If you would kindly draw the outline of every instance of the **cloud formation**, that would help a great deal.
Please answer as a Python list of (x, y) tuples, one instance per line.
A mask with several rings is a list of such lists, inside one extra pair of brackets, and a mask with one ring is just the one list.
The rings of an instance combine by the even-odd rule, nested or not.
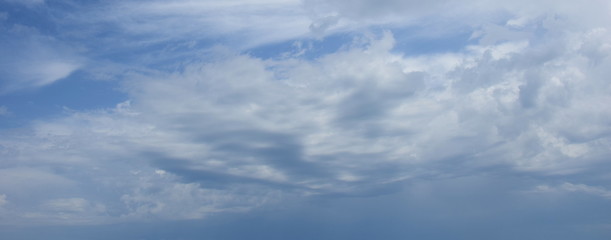
[[(584, 216), (595, 207), (609, 207), (608, 160), (611, 147), (611, 85), (607, 79), (611, 70), (611, 37), (609, 33), (607, 3), (591, 1), (586, 15), (572, 8), (575, 4), (563, 0), (550, 7), (522, 2), (474, 1), (462, 5), (454, 2), (377, 1), (303, 1), (217, 2), (181, 1), (122, 2), (94, 11), (88, 24), (108, 24), (119, 33), (101, 38), (100, 42), (124, 38), (135, 40), (115, 48), (142, 50), (160, 43), (171, 44), (188, 40), (227, 39), (225, 46), (195, 45), (153, 51), (162, 59), (147, 62), (155, 54), (125, 58), (119, 90), (129, 98), (110, 109), (68, 110), (53, 118), (35, 119), (22, 129), (4, 129), (0, 140), (0, 220), (2, 224), (103, 224), (107, 223), (204, 219), (238, 213), (245, 215), (280, 209), (308, 220), (321, 218), (353, 223), (349, 216), (378, 219), (387, 213), (399, 222), (426, 223), (430, 229), (441, 226), (465, 237), (474, 226), (491, 226), (490, 218), (506, 223), (519, 222), (527, 234), (535, 232), (518, 219), (543, 219), (544, 212), (578, 205), (558, 214), (563, 219), (554, 226), (586, 226), (603, 235), (609, 231), (599, 228), (609, 220)], [(4, 85), (12, 89), (46, 86), (88, 65), (72, 62), (80, 57), (63, 42), (77, 41), (79, 37), (44, 41), (41, 34), (31, 32), (25, 44), (40, 60), (23, 60), (36, 68), (20, 75)], [(399, 46), (402, 40), (396, 32), (411, 31), (430, 39), (442, 38), (438, 31), (466, 32), (469, 37), (457, 50), (406, 54)], [(270, 44), (295, 46), (268, 58), (242, 50)], [(310, 55), (342, 34), (349, 36), (340, 46)], [(92, 50), (92, 58), (112, 59), (113, 53)], [(328, 211), (341, 213), (341, 217), (313, 210), (328, 203)], [(174, 64), (175, 57), (188, 55), (191, 48), (200, 51)], [(68, 14), (67, 19), (83, 17), (78, 14)], [(173, 64), (158, 68), (165, 60)], [(19, 45), (13, 38), (4, 41)], [(0, 106), (0, 115), (9, 111)], [(374, 224), (371, 229), (386, 229)], [(426, 30), (412, 30), (417, 25)], [(562, 214), (577, 216), (572, 220)], [(340, 225), (349, 230), (354, 225)]]
[(76, 50), (64, 43), (52, 37), (43, 34), (35, 28), (28, 26), (7, 22), (1, 22), (0, 31), (4, 35), (0, 38), (0, 42), (3, 46), (0, 50), (0, 72), (3, 76), (3, 80), (0, 84), (0, 94), (4, 94), (20, 90), (39, 88), (53, 83), (68, 76), (73, 72), (83, 65), (83, 59), (76, 54)]
[[(265, 60), (239, 54), (225, 54), (212, 61), (190, 65), (176, 73), (135, 74), (125, 82), (124, 88), (131, 100), (108, 110), (68, 114), (65, 118), (36, 123), (30, 134), (3, 140), (3, 157), (29, 163), (37, 168), (24, 168), (19, 164), (4, 170), (22, 177), (30, 175), (46, 183), (57, 182), (57, 186), (72, 194), (85, 194), (65, 201), (47, 200), (43, 208), (74, 205), (83, 210), (93, 200), (118, 217), (166, 216), (172, 218), (199, 218), (211, 212), (245, 209), (270, 201), (268, 194), (377, 194), (389, 185), (421, 178), (442, 178), (467, 174), (489, 168), (503, 168), (505, 172), (532, 172), (543, 175), (585, 174), (590, 172), (590, 167), (603, 163), (608, 153), (611, 112), (602, 106), (607, 102), (609, 87), (601, 73), (606, 71), (610, 61), (582, 51), (597, 30), (568, 34), (553, 48), (523, 39), (495, 44), (467, 46), (464, 52), (412, 57), (392, 52), (394, 39), (390, 31), (363, 44), (311, 60), (297, 59)], [(77, 166), (84, 173), (73, 176), (58, 173)], [(82, 192), (89, 184), (101, 187), (100, 193)], [(116, 188), (124, 189), (122, 194), (99, 194)], [(1, 190), (11, 196), (25, 190)], [(53, 171), (38, 169), (42, 166), (50, 167)]]

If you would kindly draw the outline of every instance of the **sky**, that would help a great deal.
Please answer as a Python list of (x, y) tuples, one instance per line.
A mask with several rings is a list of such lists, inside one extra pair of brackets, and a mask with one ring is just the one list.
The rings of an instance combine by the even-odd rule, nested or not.
[(611, 2), (603, 0), (513, 0), (416, 1), (407, 0), (0, 0), (0, 239), (185, 239), (502, 239), (609, 239), (611, 235), (611, 71)]

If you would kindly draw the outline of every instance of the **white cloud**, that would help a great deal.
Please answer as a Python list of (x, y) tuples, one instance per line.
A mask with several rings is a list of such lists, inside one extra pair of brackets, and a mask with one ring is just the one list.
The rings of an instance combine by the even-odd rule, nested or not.
[[(610, 112), (598, 107), (584, 108), (590, 101), (608, 98), (606, 78), (596, 72), (606, 70), (610, 60), (598, 56), (596, 61), (581, 53), (581, 48), (566, 48), (561, 43), (556, 49), (518, 41), (469, 47), (458, 53), (411, 57), (392, 52), (394, 37), (388, 32), (381, 37), (370, 39), (362, 46), (358, 45), (311, 61), (302, 59), (264, 60), (242, 55), (222, 55), (213, 61), (187, 66), (184, 71), (132, 76), (123, 86), (132, 99), (112, 110), (78, 113), (52, 121), (36, 123), (33, 134), (3, 140), (2, 145), (14, 151), (2, 153), (7, 157), (54, 169), (77, 166), (84, 175), (61, 175), (74, 181), (102, 187), (101, 193), (116, 192), (105, 196), (84, 190), (68, 189), (72, 193), (84, 193), (98, 202), (102, 201), (115, 218), (136, 219), (153, 216), (161, 218), (199, 218), (215, 212), (243, 211), (276, 199), (284, 193), (303, 195), (372, 191), (387, 184), (428, 174), (447, 176), (471, 169), (508, 165), (514, 170), (561, 175), (587, 171), (609, 152), (608, 123)], [(44, 206), (81, 206), (82, 200), (70, 200)], [(597, 114), (599, 118), (569, 121), (563, 116), (579, 116)], [(566, 41), (587, 41), (577, 33), (566, 34)], [(25, 176), (7, 168), (5, 176)], [(448, 169), (437, 169), (438, 163), (448, 163)], [(11, 180), (17, 188), (22, 181)], [(40, 173), (35, 176), (55, 175), (51, 173)]]
[(35, 29), (30, 27), (17, 24), (14, 24), (10, 29), (0, 29), (7, 37), (0, 39), (0, 43), (4, 44), (4, 48), (0, 48), (0, 72), (4, 77), (3, 81), (0, 85), (0, 93), (6, 93), (19, 90), (37, 88), (48, 85), (68, 76), (83, 65), (83, 59), (77, 55), (75, 49), (51, 37), (45, 36)]
[(295, 0), (283, 1), (271, 0), (249, 1), (238, 0), (222, 1), (197, 1), (189, 0), (159, 1), (155, 0), (146, 2), (136, 1), (114, 1), (102, 6), (103, 11), (88, 12), (71, 15), (77, 20), (96, 23), (103, 22), (110, 22), (120, 29), (127, 36), (148, 36), (146, 41), (134, 41), (139, 45), (169, 41), (189, 41), (193, 42), (223, 39), (225, 43), (241, 49), (264, 44), (288, 40), (307, 34), (310, 21), (301, 6), (300, 1)]
[[(610, 86), (607, 80), (611, 66), (608, 31), (605, 26), (590, 27), (584, 19), (572, 20), (575, 13), (568, 8), (561, 11), (568, 19), (552, 18), (536, 5), (499, 21), (483, 21), (491, 24), (474, 24), (474, 19), (493, 18), (492, 2), (472, 1), (477, 4), (456, 7), (457, 15), (480, 14), (459, 23), (477, 29), (472, 45), (455, 52), (406, 56), (393, 49), (397, 41), (389, 30), (378, 37), (366, 34), (338, 51), (311, 59), (285, 56), (281, 59), (264, 59), (214, 50), (202, 63), (190, 63), (173, 72), (149, 71), (128, 74), (121, 86), (131, 99), (111, 109), (70, 113), (63, 117), (32, 122), (31, 128), (0, 137), (0, 159), (12, 159), (0, 172), (0, 191), (11, 196), (11, 204), (18, 205), (14, 213), (16, 219), (73, 222), (202, 218), (214, 213), (244, 211), (271, 203), (280, 203), (287, 197), (333, 194), (376, 195), (387, 186), (415, 179), (442, 179), (498, 168), (501, 175), (518, 172), (535, 176), (571, 176), (591, 173), (609, 157), (611, 131)], [(378, 6), (372, 1), (358, 1), (352, 4), (341, 1), (304, 3), (312, 10), (314, 25), (310, 25), (297, 2), (241, 2), (155, 1), (151, 3), (126, 2), (106, 10), (128, 34), (154, 34), (156, 42), (176, 37), (186, 39), (209, 30), (220, 36), (264, 36), (242, 44), (249, 46), (297, 37), (310, 30), (321, 33), (339, 28), (352, 29), (376, 23), (409, 22), (457, 5), (446, 1), (436, 1), (421, 5), (414, 2), (388, 1), (387, 5)], [(26, 87), (48, 84), (69, 74), (78, 67), (70, 56), (58, 56), (39, 40), (48, 53), (32, 72), (41, 74), (20, 85)], [(565, 183), (559, 188), (607, 196), (607, 189)], [(53, 196), (44, 196), (42, 189), (53, 189)], [(398, 13), (415, 13), (406, 20)], [(516, 9), (510, 3), (507, 12)]]
[(22, 66), (16, 66), (17, 70), (14, 77), (20, 79), (12, 88), (16, 89), (25, 88), (31, 88), (40, 87), (51, 84), (56, 81), (66, 77), (74, 71), (79, 68), (79, 65), (75, 63), (60, 61), (43, 61), (38, 62), (38, 61), (24, 63)]
[(381, 2), (377, 0), (333, 0), (329, 1), (313, 0), (305, 0), (304, 5), (314, 22), (319, 21), (329, 16), (335, 16), (340, 22), (334, 31), (342, 31), (366, 28), (370, 26), (426, 26), (428, 33), (461, 31), (466, 28), (486, 26), (491, 23), (505, 22), (514, 29), (505, 29), (503, 34), (515, 32), (516, 28), (533, 27), (532, 22), (538, 18), (554, 18), (559, 16), (571, 19), (570, 23), (565, 23), (564, 28), (573, 30), (585, 27), (600, 26), (609, 27), (609, 16), (608, 12), (611, 6), (608, 2), (597, 0), (576, 3), (568, 0), (556, 1), (529, 1), (471, 0), (458, 2), (445, 0), (421, 1), (386, 0)]

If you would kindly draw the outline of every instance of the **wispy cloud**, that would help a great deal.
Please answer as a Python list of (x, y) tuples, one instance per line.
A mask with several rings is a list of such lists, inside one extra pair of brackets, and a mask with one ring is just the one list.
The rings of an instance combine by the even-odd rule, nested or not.
[(79, 57), (75, 49), (51, 37), (40, 33), (37, 29), (19, 24), (12, 24), (6, 29), (0, 29), (4, 35), (0, 40), (4, 47), (0, 49), (0, 71), (3, 76), (3, 81), (0, 85), (0, 93), (6, 93), (26, 89), (37, 88), (51, 84), (61, 79), (66, 77), (83, 65), (83, 58)]
[(133, 46), (173, 42), (212, 43), (220, 43), (241, 49), (246, 49), (250, 47), (293, 39), (308, 34), (310, 21), (302, 7), (300, 1), (277, 1), (273, 0), (257, 1), (243, 1), (239, 0), (223, 1), (203, 1), (180, 0), (176, 1), (118, 1), (111, 4), (103, 4), (98, 6), (90, 12), (71, 13), (69, 17), (70, 21), (84, 22), (89, 24), (109, 26), (122, 34), (113, 37), (133, 39)]

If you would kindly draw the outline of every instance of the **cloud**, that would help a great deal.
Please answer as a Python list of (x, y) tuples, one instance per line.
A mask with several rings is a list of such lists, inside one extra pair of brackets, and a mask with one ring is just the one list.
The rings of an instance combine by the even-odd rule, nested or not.
[(611, 191), (601, 187), (596, 187), (583, 184), (575, 184), (566, 182), (562, 184), (555, 187), (546, 185), (541, 185), (536, 187), (535, 192), (543, 193), (558, 192), (567, 192), (572, 193), (570, 192), (584, 193), (602, 197), (604, 198), (611, 199)]
[(87, 200), (80, 198), (62, 198), (58, 199), (47, 200), (43, 203), (43, 207), (47, 209), (52, 211), (63, 212), (81, 212), (85, 211), (88, 204)]
[(125, 43), (125, 45), (139, 47), (161, 44), (174, 43), (169, 48), (177, 47), (177, 45), (185, 42), (198, 46), (203, 43), (217, 43), (221, 41), (225, 44), (241, 49), (246, 49), (250, 47), (293, 39), (307, 34), (310, 21), (297, 0), (283, 1), (272, 0), (250, 1), (235, 0), (219, 2), (215, 1), (196, 1), (190, 0), (158, 1), (154, 0), (145, 2), (137, 1), (115, 1), (98, 4), (93, 12), (70, 13), (69, 18), (79, 22), (107, 26), (101, 32), (108, 28), (121, 33), (120, 35), (108, 34), (109, 41), (113, 41), (115, 36), (121, 38), (129, 37), (134, 40), (132, 44)]
[(326, 17), (319, 19), (315, 20), (309, 27), (310, 31), (316, 35), (323, 35), (325, 31), (334, 25), (338, 23), (339, 18), (336, 16), (326, 16)]
[[(588, 6), (590, 16), (572, 9), (567, 0), (546, 11), (539, 4), (501, 3), (494, 1), (471, 1), (467, 4), (436, 1), (419, 4), (413, 1), (385, 1), (385, 5), (368, 1), (289, 2), (181, 1), (139, 3), (135, 1), (103, 3), (93, 10), (75, 11), (59, 21), (75, 21), (75, 25), (63, 25), (67, 33), (56, 39), (28, 28), (15, 27), (4, 41), (15, 48), (2, 48), (10, 80), (2, 86), (9, 91), (47, 86), (79, 69), (112, 73), (117, 70), (85, 64), (66, 40), (89, 42), (85, 46), (107, 46), (112, 50), (95, 49), (88, 53), (123, 69), (119, 89), (130, 98), (109, 109), (69, 110), (50, 118), (35, 119), (20, 129), (3, 130), (0, 140), (0, 194), (6, 201), (1, 225), (65, 224), (69, 225), (180, 220), (222, 219), (226, 216), (239, 216), (236, 224), (263, 226), (266, 221), (292, 229), (290, 224), (315, 223), (331, 237), (334, 225), (352, 239), (369, 237), (374, 232), (394, 232), (441, 238), (440, 227), (464, 238), (484, 228), (496, 231), (481, 233), (489, 238), (497, 237), (497, 224), (518, 223), (523, 236), (555, 230), (607, 221), (589, 216), (608, 207), (608, 159), (611, 140), (611, 115), (608, 77), (611, 68), (609, 32), (605, 15)], [(458, 49), (413, 55), (402, 53), (400, 32), (420, 24), (427, 38), (441, 32), (466, 32), (467, 39)], [(241, 51), (250, 47), (296, 38), (310, 45), (295, 55), (280, 53), (264, 59)], [(587, 193), (601, 199), (558, 199), (551, 205), (531, 193)], [(220, 38), (226, 47), (192, 43)], [(334, 41), (342, 41), (339, 47), (307, 55)], [(347, 40), (323, 37), (343, 31), (351, 33)], [(87, 32), (83, 26), (104, 26)], [(317, 40), (300, 39), (312, 33)], [(560, 220), (545, 226), (551, 218)], [(198, 54), (183, 56), (192, 50)]]
[(33, 88), (40, 87), (51, 84), (56, 81), (66, 77), (78, 68), (79, 64), (60, 61), (29, 61), (22, 66), (17, 66), (20, 71), (14, 71), (14, 79), (20, 79), (15, 85), (9, 86), (7, 91), (15, 90), (25, 88)]
[(0, 40), (4, 47), (0, 49), (1, 56), (0, 59), (0, 71), (4, 77), (2, 84), (0, 84), (0, 92), (4, 94), (20, 90), (39, 88), (53, 83), (68, 76), (73, 72), (83, 65), (82, 59), (77, 55), (75, 50), (60, 41), (48, 36), (42, 34), (34, 28), (18, 24), (14, 24), (9, 29), (0, 29), (5, 35)]
[[(360, 42), (311, 60), (301, 58), (263, 59), (224, 51), (204, 62), (190, 64), (175, 72), (130, 73), (122, 88), (131, 99), (113, 109), (72, 113), (57, 119), (35, 122), (30, 133), (5, 136), (1, 144), (3, 158), (38, 166), (35, 170), (16, 166), (4, 169), (2, 176), (35, 176), (46, 179), (57, 179), (57, 195), (51, 198), (42, 196), (44, 210), (40, 218), (64, 217), (79, 222), (78, 213), (98, 204), (105, 207), (87, 213), (99, 221), (126, 219), (195, 219), (225, 212), (240, 212), (299, 196), (378, 196), (398, 191), (402, 185), (427, 179), (447, 179), (496, 169), (502, 175), (526, 173), (536, 176), (569, 176), (584, 174), (600, 177), (593, 169), (608, 156), (611, 113), (603, 107), (609, 88), (605, 76), (610, 63), (605, 48), (585, 48), (597, 29), (542, 37), (539, 41), (550, 41), (555, 44), (538, 44), (528, 34), (497, 41), (484, 40), (459, 52), (417, 56), (407, 56), (393, 50), (396, 39), (387, 31), (378, 36), (363, 36)], [(2, 190), (19, 202), (28, 191), (24, 181), (12, 181), (12, 185), (2, 185)], [(72, 215), (52, 215), (63, 208)], [(604, 38), (595, 37), (597, 42), (606, 43)], [(484, 28), (484, 34), (498, 31)]]
[[(383, 0), (385, 1), (365, 0), (350, 1), (340, 0), (323, 1), (317, 0), (305, 0), (304, 5), (314, 23), (321, 21), (329, 16), (334, 16), (338, 24), (330, 33), (336, 32), (357, 31), (377, 26), (408, 27), (420, 27), (424, 28), (421, 34), (432, 36), (464, 31), (465, 29), (485, 26), (489, 24), (502, 22), (512, 26), (514, 35), (516, 29), (537, 27), (525, 23), (531, 20), (539, 18), (559, 16), (571, 19), (570, 23), (566, 23), (565, 28), (577, 29), (595, 26), (602, 26), (609, 27), (607, 23), (609, 19), (608, 10), (611, 8), (608, 3), (595, 0), (589, 1), (584, 4), (577, 4), (572, 1), (509, 1), (487, 0), (472, 0), (459, 2), (443, 0), (427, 1), (428, 2), (415, 1)], [(503, 35), (513, 31), (506, 28)]]

